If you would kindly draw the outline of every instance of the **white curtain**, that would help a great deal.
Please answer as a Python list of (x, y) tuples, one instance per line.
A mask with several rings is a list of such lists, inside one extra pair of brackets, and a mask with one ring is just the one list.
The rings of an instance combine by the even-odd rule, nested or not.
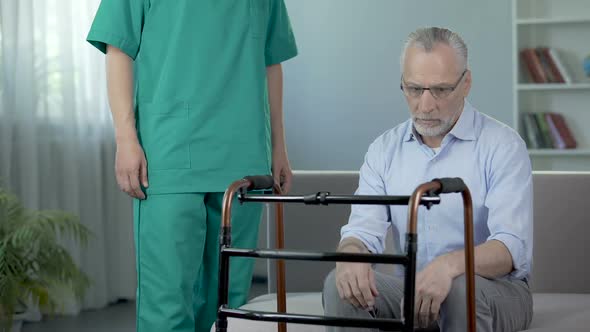
[(34, 209), (61, 209), (77, 214), (81, 220), (94, 234), (86, 249), (80, 249), (72, 243), (67, 244), (74, 258), (94, 282), (83, 303), (66, 303), (66, 312), (75, 312), (82, 308), (99, 308), (118, 298), (135, 298), (135, 268), (131, 200), (118, 191), (113, 173), (115, 148), (111, 118), (107, 102), (105, 81), (104, 56), (84, 41), (100, 0), (0, 0), (0, 185), (6, 186), (19, 196), (27, 207)]

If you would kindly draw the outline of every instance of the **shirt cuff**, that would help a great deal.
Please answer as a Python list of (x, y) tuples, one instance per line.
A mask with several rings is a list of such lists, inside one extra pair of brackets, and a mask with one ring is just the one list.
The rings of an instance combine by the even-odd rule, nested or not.
[(295, 47), (282, 51), (275, 52), (267, 51), (265, 57), (265, 63), (267, 67), (272, 65), (279, 64), (297, 56), (299, 51)]
[(529, 274), (529, 265), (526, 260), (525, 247), (524, 242), (520, 239), (513, 235), (505, 233), (497, 233), (487, 239), (489, 240), (496, 240), (502, 242), (507, 248), (511, 255), (514, 269), (510, 274), (513, 278), (519, 279), (527, 278)]
[(371, 241), (369, 240), (369, 236), (364, 236), (358, 232), (356, 231), (344, 231), (341, 235), (341, 242), (346, 238), (353, 237), (361, 241), (369, 251), (369, 252), (374, 253), (382, 253), (383, 251), (383, 246), (379, 244), (379, 240)]
[(113, 34), (109, 32), (98, 30), (91, 30), (87, 37), (87, 41), (101, 51), (101, 52), (106, 54), (107, 45), (111, 45), (120, 49), (132, 59), (135, 60), (139, 49), (139, 47), (136, 43), (129, 40)]

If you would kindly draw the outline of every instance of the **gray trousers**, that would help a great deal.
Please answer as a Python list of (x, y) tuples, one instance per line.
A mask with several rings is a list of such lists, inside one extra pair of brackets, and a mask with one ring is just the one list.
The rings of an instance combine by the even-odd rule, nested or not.
[[(476, 275), (475, 283), (476, 307), (477, 318), (476, 323), (478, 332), (506, 332), (519, 331), (527, 329), (532, 319), (532, 296), (528, 286), (524, 281), (505, 278), (491, 280)], [(441, 306), (437, 328), (436, 324), (426, 331), (437, 331), (439, 326), (442, 332), (466, 331), (466, 292), (464, 275), (454, 280), (449, 294)], [(401, 300), (403, 296), (403, 280), (397, 277), (375, 272), (376, 285), (380, 295), (375, 300), (375, 307), (378, 318), (399, 318), (401, 311)], [(356, 308), (346, 300), (340, 299), (335, 282), (335, 271), (333, 270), (325, 280), (323, 292), (323, 302), (326, 315), (354, 318), (372, 318), (366, 310)], [(326, 331), (331, 332), (360, 331), (375, 331), (370, 329), (327, 327)]]

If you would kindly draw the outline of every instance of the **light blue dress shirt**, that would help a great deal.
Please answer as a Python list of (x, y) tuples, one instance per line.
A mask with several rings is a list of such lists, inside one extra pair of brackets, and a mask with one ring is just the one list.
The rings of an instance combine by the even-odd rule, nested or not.
[[(411, 195), (418, 185), (442, 177), (461, 177), (472, 193), (473, 207), (474, 243), (478, 245), (490, 240), (499, 240), (508, 248), (513, 260), (514, 270), (510, 276), (521, 279), (529, 277), (531, 270), (533, 238), (532, 173), (530, 159), (524, 142), (513, 129), (479, 112), (465, 100), (463, 112), (454, 127), (443, 139), (440, 150), (436, 152), (422, 142), (420, 136), (415, 134), (411, 119), (384, 133), (370, 145), (360, 172), (359, 184), (356, 195)], [(421, 205), (418, 212), (418, 237), (417, 270), (421, 270), (436, 257), (446, 253), (462, 249), (464, 245), (464, 229), (462, 194), (443, 194), (440, 205), (434, 205), (429, 211)], [(341, 238), (352, 237), (360, 239), (372, 253), (383, 253), (388, 229), (392, 226), (395, 253), (403, 253), (405, 249), (405, 235), (407, 227), (408, 206), (353, 205), (349, 221), (341, 230)]]

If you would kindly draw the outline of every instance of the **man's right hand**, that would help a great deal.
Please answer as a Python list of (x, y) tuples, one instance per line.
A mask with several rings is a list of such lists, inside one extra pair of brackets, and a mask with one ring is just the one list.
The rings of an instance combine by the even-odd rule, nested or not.
[(140, 199), (145, 199), (145, 195), (140, 185), (140, 181), (144, 187), (148, 188), (147, 171), (147, 163), (144, 152), (142, 148), (137, 140), (117, 141), (117, 147), (115, 165), (116, 178), (120, 189), (132, 197)]
[(374, 307), (375, 302), (375, 297), (378, 296), (378, 293), (375, 281), (374, 272), (370, 265), (366, 263), (342, 263), (338, 262), (336, 265), (336, 286), (341, 299), (345, 299), (347, 300), (356, 307), (365, 309)]

